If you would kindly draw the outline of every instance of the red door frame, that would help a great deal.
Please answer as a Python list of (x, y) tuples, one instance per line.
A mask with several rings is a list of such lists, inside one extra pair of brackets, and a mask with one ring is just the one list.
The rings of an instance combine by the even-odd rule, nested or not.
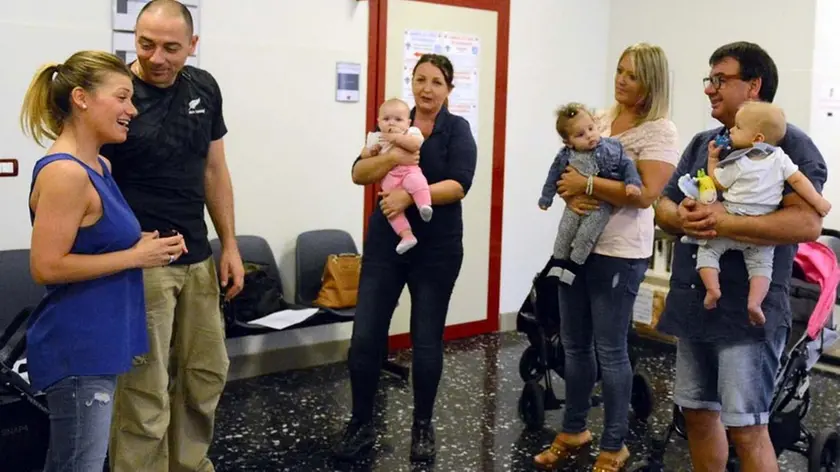
[[(504, 170), (506, 119), (506, 97), (508, 74), (508, 60), (510, 0), (412, 0), (443, 5), (493, 11), (498, 13), (493, 152), (492, 168), (488, 290), (487, 297), (487, 311), (485, 319), (446, 327), (444, 336), (446, 340), (473, 336), (499, 330), (500, 277), (501, 265)], [(366, 113), (366, 126), (369, 131), (375, 127), (378, 106), (384, 100), (385, 90), (388, 0), (369, 0), (368, 76)], [(366, 187), (364, 201), (364, 234), (367, 235), (367, 221), (377, 202), (377, 188), (372, 185)], [(390, 336), (389, 345), (390, 349), (399, 349), (411, 346), (409, 333)]]

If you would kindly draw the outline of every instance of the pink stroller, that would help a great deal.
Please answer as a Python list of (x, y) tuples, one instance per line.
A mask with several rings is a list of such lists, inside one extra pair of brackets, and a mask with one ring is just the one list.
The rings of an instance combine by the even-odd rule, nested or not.
[[(802, 298), (817, 299), (808, 321), (806, 331), (796, 343), (782, 356), (780, 369), (776, 377), (769, 428), (769, 432), (777, 456), (786, 450), (799, 452), (808, 458), (808, 472), (835, 471), (840, 463), (840, 437), (836, 428), (828, 428), (818, 432), (811, 432), (802, 422), (810, 408), (810, 370), (816, 364), (823, 352), (840, 338), (833, 323), (833, 312), (837, 297), (837, 289), (840, 282), (840, 271), (835, 250), (840, 251), (840, 234), (826, 229), (820, 241), (800, 244), (794, 260), (794, 282), (791, 288), (791, 296), (808, 295)], [(633, 466), (628, 470), (639, 472), (664, 472), (664, 453), (671, 436), (674, 432), (686, 439), (684, 416), (680, 408), (675, 406), (672, 420), (662, 440), (653, 440), (650, 457)], [(740, 469), (733, 450), (730, 455), (727, 471), (734, 472)], [(834, 251), (825, 244), (837, 246)], [(818, 291), (815, 297), (815, 284)]]

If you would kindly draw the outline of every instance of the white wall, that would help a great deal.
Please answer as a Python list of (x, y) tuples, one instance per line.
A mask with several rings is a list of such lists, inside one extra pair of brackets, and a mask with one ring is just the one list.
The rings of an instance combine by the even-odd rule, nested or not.
[[(227, 0), (202, 0), (200, 66), (214, 73), (224, 93), (227, 128), (226, 147), (236, 195), (237, 232), (263, 234), (272, 244), (289, 287), (293, 287), (293, 239), (304, 230), (327, 227), (346, 229), (361, 243), (363, 189), (350, 183), (349, 169), (364, 137), (368, 3), (354, 0), (309, 0), (305, 2), (250, 0), (234, 6)], [(533, 0), (529, 2), (512, 2), (509, 59), (508, 117), (501, 311), (517, 310), (535, 272), (541, 268), (550, 251), (563, 203), (559, 203), (548, 213), (541, 213), (535, 206), (544, 177), (559, 144), (553, 126), (553, 112), (560, 103), (572, 100), (603, 106), (606, 71), (608, 0), (586, 1)], [(32, 74), (43, 62), (60, 61), (78, 49), (111, 49), (110, 0), (75, 0), (72, 7), (63, 0), (15, 3), (0, 20), (0, 39), (20, 46), (11, 50), (12, 57), (0, 78), (0, 101), (8, 105), (0, 111), (0, 155), (20, 158), (22, 175), (15, 179), (0, 179), (0, 217), (7, 229), (0, 233), (0, 249), (27, 247), (30, 230), (26, 205), (31, 166), (44, 153), (22, 136), (17, 125), (18, 107)], [(333, 98), (336, 60), (363, 64), (362, 95), (358, 104), (336, 103)], [(568, 47), (585, 35), (587, 48)], [(343, 326), (333, 336), (344, 337), (350, 332)]]
[(606, 62), (610, 0), (531, 0), (511, 2), (505, 179), (500, 312), (506, 313), (518, 310), (528, 292), (533, 277), (545, 264), (550, 256), (557, 227), (564, 206), (559, 197), (548, 213), (538, 209), (537, 202), (550, 165), (561, 144), (554, 127), (556, 109), (562, 103), (572, 101), (582, 102), (592, 107), (603, 107), (607, 102), (603, 91), (614, 67)]
[[(200, 65), (215, 74), (224, 92), (228, 157), (235, 187), (238, 232), (263, 234), (271, 241), (290, 289), (293, 281), (291, 252), (296, 234), (309, 229), (327, 227), (346, 229), (360, 242), (362, 229), (362, 188), (350, 184), (349, 167), (362, 142), (365, 118), (368, 3), (354, 0), (251, 0), (234, 4), (227, 0), (203, 0)], [(675, 118), (683, 143), (708, 124), (708, 107), (700, 81), (708, 71), (707, 58), (718, 45), (737, 39), (752, 39), (767, 48), (777, 62), (782, 76), (778, 99), (792, 121), (808, 129), (815, 1), (767, 0), (760, 9), (725, 0), (710, 0), (698, 3), (663, 0), (532, 0), (512, 1), (510, 36), (501, 301), (501, 312), (516, 311), (526, 294), (532, 278), (548, 257), (563, 205), (559, 200), (547, 214), (538, 210), (536, 202), (550, 162), (559, 146), (552, 115), (559, 103), (575, 100), (600, 108), (610, 102), (612, 73), (619, 53), (632, 42), (651, 41), (665, 47), (675, 73)], [(15, 2), (0, 18), (0, 39), (11, 45), (0, 84), (0, 156), (21, 159), (21, 177), (0, 180), (0, 249), (28, 246), (29, 228), (26, 200), (32, 164), (43, 152), (23, 137), (17, 124), (19, 102), (35, 69), (43, 62), (61, 60), (80, 48), (111, 49), (110, 0), (40, 0), (36, 2)], [(333, 98), (336, 60), (362, 63), (362, 97), (357, 104), (336, 103)], [(786, 18), (785, 33), (769, 27), (777, 18)], [(712, 21), (722, 14), (744, 21)], [(704, 21), (687, 21), (682, 18), (708, 18)]]
[[(811, 98), (810, 130), (811, 136), (823, 154), (830, 169), (836, 167), (840, 161), (840, 142), (837, 138), (840, 133), (840, 37), (837, 33), (837, 25), (840, 18), (840, 3), (835, 0), (816, 0), (816, 8), (814, 32), (813, 69), (813, 84)], [(826, 185), (822, 194), (836, 206), (840, 201), (840, 188), (835, 185)], [(834, 211), (825, 218), (824, 227), (836, 229), (840, 227), (840, 212)]]
[[(364, 143), (365, 124), (368, 3), (354, 0), (316, 0), (298, 1), (252, 0), (234, 3), (229, 0), (203, 0), (200, 66), (215, 74), (224, 95), (224, 111), (229, 133), (226, 139), (227, 156), (235, 188), (237, 233), (264, 235), (272, 245), (276, 256), (281, 259), (281, 270), (287, 283), (287, 296), (293, 291), (295, 237), (302, 232), (326, 227), (348, 230), (360, 246), (363, 226), (363, 188), (352, 184), (350, 177), (351, 164)], [(362, 63), (361, 100), (355, 103), (335, 102), (335, 69), (338, 61)]]
[(21, 133), (18, 118), (23, 96), (37, 68), (47, 62), (60, 62), (79, 49), (110, 49), (110, 0), (77, 0), (70, 2), (63, 0), (40, 0), (36, 2), (16, 2), (4, 6), (3, 13), (0, 17), (0, 44), (15, 45), (6, 49), (7, 58), (0, 74), (0, 101), (3, 105), (0, 111), (0, 158), (17, 158), (20, 162), (18, 178), (0, 178), (0, 222), (3, 228), (0, 232), (0, 250), (5, 249), (29, 247), (30, 225), (27, 204), (31, 172), (34, 163), (45, 152)]
[(708, 0), (697, 2), (663, 0), (612, 1), (609, 24), (609, 58), (615, 58), (628, 45), (642, 41), (658, 44), (664, 48), (675, 76), (674, 83), (674, 118), (682, 143), (686, 145), (695, 133), (709, 127), (710, 121), (708, 100), (703, 93), (702, 78), (709, 74), (708, 58), (716, 48), (728, 42), (743, 40), (754, 42), (764, 47), (775, 61), (779, 70), (780, 82), (775, 102), (785, 109), (789, 121), (807, 130), (809, 126), (809, 109), (814, 41), (815, 0), (767, 0), (759, 4), (726, 0)]
[[(279, 258), (289, 253), (298, 232), (330, 226), (347, 230), (360, 242), (362, 229), (363, 189), (349, 182), (349, 168), (363, 141), (365, 116), (365, 86), (359, 103), (337, 103), (334, 99), (336, 61), (366, 63), (368, 3), (354, 0), (309, 0), (305, 2), (254, 0), (234, 6), (227, 0), (204, 0), (201, 15), (201, 66), (216, 75), (224, 96), (224, 110), (229, 133), (226, 138), (228, 160), (234, 182), (238, 233), (266, 234)], [(19, 178), (0, 180), (0, 219), (6, 228), (0, 235), (0, 249), (28, 247), (30, 230), (26, 202), (32, 165), (44, 152), (23, 136), (17, 123), (20, 101), (36, 68), (45, 62), (60, 62), (78, 49), (111, 49), (111, 0), (77, 0), (72, 3), (60, 0), (15, 3), (0, 20), (0, 38), (7, 44), (18, 44), (0, 78), (0, 101), (6, 105), (0, 113), (0, 157), (17, 157), (22, 165)], [(282, 264), (287, 276), (291, 277), (291, 262)], [(362, 85), (367, 80), (363, 67)]]

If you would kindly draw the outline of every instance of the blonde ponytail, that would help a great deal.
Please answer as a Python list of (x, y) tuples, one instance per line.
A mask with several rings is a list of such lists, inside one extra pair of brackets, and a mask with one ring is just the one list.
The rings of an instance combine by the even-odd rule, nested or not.
[(108, 73), (117, 73), (131, 78), (131, 72), (123, 61), (113, 54), (102, 51), (80, 51), (70, 56), (63, 64), (53, 64), (42, 66), (34, 76), (24, 97), (20, 117), (20, 125), (25, 134), (32, 136), (41, 147), (44, 138), (55, 140), (61, 133), (73, 110), (71, 95), (77, 87), (92, 93), (106, 78)]
[(56, 64), (50, 64), (42, 67), (34, 76), (24, 97), (20, 117), (21, 127), (25, 134), (31, 136), (39, 145), (43, 146), (42, 142), (44, 138), (55, 140), (62, 130), (63, 114), (57, 107), (53, 94), (53, 76), (58, 72), (60, 65)]

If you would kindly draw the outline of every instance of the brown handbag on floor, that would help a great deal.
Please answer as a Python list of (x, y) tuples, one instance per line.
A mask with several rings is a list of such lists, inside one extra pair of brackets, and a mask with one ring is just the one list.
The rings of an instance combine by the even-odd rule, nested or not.
[(328, 257), (324, 269), (321, 288), (317, 297), (313, 304), (322, 307), (336, 309), (356, 307), (361, 267), (361, 255), (355, 254), (333, 254)]

